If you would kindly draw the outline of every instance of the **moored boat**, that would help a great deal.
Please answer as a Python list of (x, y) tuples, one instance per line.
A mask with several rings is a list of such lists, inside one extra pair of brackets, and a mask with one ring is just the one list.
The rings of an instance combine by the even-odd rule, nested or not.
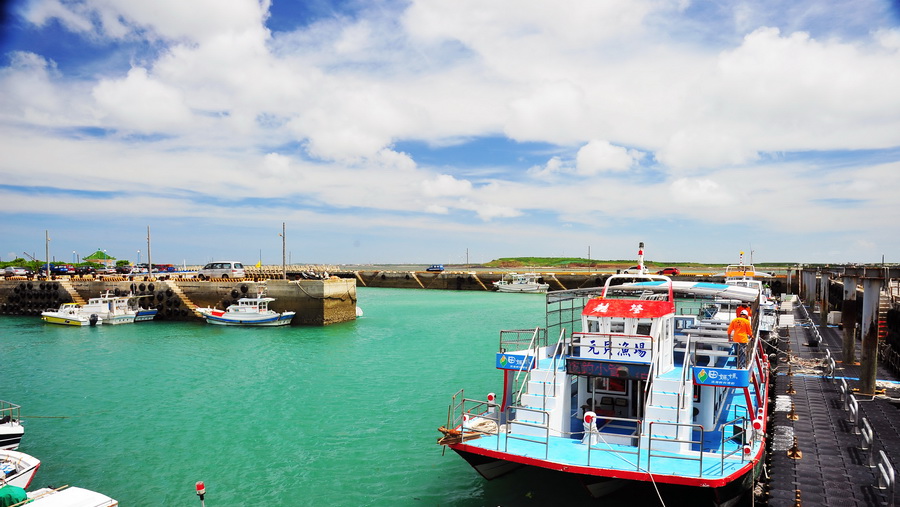
[[(491, 393), (484, 399), (467, 398), (462, 389), (453, 396), (439, 443), (453, 449), (488, 480), (523, 466), (559, 471), (578, 477), (593, 495), (600, 496), (628, 484), (646, 482), (705, 495), (716, 505), (727, 505), (747, 496), (763, 465), (769, 366), (756, 332), (747, 348), (739, 350), (728, 341), (721, 323), (703, 319), (703, 308), (726, 301), (754, 303), (759, 295), (750, 288), (708, 283), (695, 288), (682, 284), (677, 292), (670, 278), (657, 275), (638, 276), (643, 283), (632, 283), (634, 275), (611, 275), (604, 287), (547, 293), (546, 328), (501, 331), (496, 367), (504, 376), (499, 397)], [(689, 325), (676, 333), (677, 319), (690, 314)]]
[(44, 322), (61, 325), (78, 326), (95, 326), (103, 323), (103, 320), (96, 314), (82, 314), (80, 305), (73, 303), (63, 303), (57, 310), (47, 310), (41, 313), (41, 317)]
[(251, 326), (268, 327), (289, 325), (295, 314), (293, 311), (277, 312), (268, 308), (268, 304), (276, 299), (265, 296), (264, 292), (260, 292), (257, 296), (238, 299), (237, 304), (230, 305), (224, 310), (208, 307), (195, 309), (196, 313), (204, 318), (209, 324), (240, 326)]
[(10, 450), (14, 450), (18, 448), (24, 433), (24, 428), (20, 421), (20, 406), (0, 399), (0, 449)]
[(39, 459), (21, 452), (12, 450), (0, 450), (0, 482), (25, 489), (28, 488), (39, 468), (41, 463)]
[(71, 486), (64, 486), (60, 488), (42, 488), (28, 493), (28, 506), (47, 507), (114, 507), (119, 505), (118, 501), (106, 495), (87, 489)]
[(81, 306), (79, 310), (80, 314), (89, 316), (96, 314), (106, 324), (123, 324), (135, 322), (136, 312), (129, 303), (131, 296), (126, 296), (114, 295), (108, 291), (95, 298), (89, 298), (87, 304)]
[(501, 280), (493, 282), (494, 287), (498, 292), (521, 293), (545, 293), (549, 288), (549, 284), (542, 282), (540, 274), (534, 273), (507, 273)]

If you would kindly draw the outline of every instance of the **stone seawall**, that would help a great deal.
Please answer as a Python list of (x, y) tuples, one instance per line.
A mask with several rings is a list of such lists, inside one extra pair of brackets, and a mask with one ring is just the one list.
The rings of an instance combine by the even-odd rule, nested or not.
[(223, 309), (241, 297), (254, 297), (260, 288), (264, 288), (267, 295), (276, 299), (270, 306), (275, 311), (296, 311), (292, 325), (327, 325), (356, 319), (356, 280), (336, 278), (321, 280), (268, 280), (264, 282), (221, 279), (206, 281), (191, 279), (94, 280), (61, 278), (50, 280), (0, 280), (0, 315), (22, 315), (39, 316), (42, 311), (58, 308), (62, 303), (83, 303), (106, 292), (122, 295), (132, 294), (140, 297), (139, 302), (143, 308), (154, 308), (158, 309), (157, 320), (200, 320), (193, 310), (197, 307), (217, 307)]

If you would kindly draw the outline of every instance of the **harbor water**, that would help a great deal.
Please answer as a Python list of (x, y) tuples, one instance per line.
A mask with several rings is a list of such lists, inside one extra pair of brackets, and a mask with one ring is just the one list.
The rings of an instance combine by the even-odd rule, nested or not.
[[(238, 328), (195, 323), (156, 322), (82, 328), (48, 325), (33, 317), (0, 317), (2, 384), (0, 398), (21, 405), (26, 432), (20, 450), (43, 460), (32, 487), (72, 485), (99, 491), (119, 500), (123, 506), (200, 505), (193, 487), (198, 480), (206, 482), (206, 506), (291, 505), (599, 505), (572, 478), (555, 472), (523, 470), (493, 481), (485, 481), (450, 449), (442, 456), (437, 427), (445, 424), (450, 397), (462, 387), (469, 397), (484, 399), (489, 391), (500, 391), (501, 375), (494, 367), (500, 329), (543, 327), (544, 295), (358, 288), (358, 299), (365, 316), (355, 321), (326, 327)], [(602, 505), (624, 505), (615, 499)]]

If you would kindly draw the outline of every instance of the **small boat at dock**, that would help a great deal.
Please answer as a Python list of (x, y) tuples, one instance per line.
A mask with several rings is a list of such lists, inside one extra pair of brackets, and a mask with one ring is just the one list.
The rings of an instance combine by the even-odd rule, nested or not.
[(54, 310), (50, 309), (41, 313), (41, 317), (44, 322), (54, 324), (74, 326), (94, 326), (102, 324), (103, 321), (98, 314), (82, 314), (80, 305), (73, 303), (63, 303), (58, 309)]
[(41, 464), (40, 460), (32, 456), (18, 451), (8, 450), (0, 450), (0, 478), (0, 482), (25, 489), (30, 485)]
[(261, 291), (256, 297), (239, 298), (236, 304), (229, 305), (224, 311), (214, 308), (198, 308), (194, 311), (206, 320), (209, 324), (239, 326), (249, 326), (268, 327), (289, 325), (295, 314), (293, 311), (277, 312), (268, 308), (269, 303), (276, 300), (267, 296)]
[(494, 289), (500, 292), (515, 293), (545, 293), (549, 288), (549, 284), (540, 281), (541, 277), (538, 273), (507, 273), (502, 279), (493, 283)]

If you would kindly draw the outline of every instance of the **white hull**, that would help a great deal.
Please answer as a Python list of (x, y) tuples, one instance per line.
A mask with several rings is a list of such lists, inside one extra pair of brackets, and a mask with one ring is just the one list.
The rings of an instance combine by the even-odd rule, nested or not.
[(499, 292), (514, 293), (546, 293), (549, 288), (549, 284), (498, 284), (496, 287)]
[(28, 493), (28, 498), (32, 500), (26, 505), (37, 507), (70, 507), (74, 506), (87, 507), (114, 507), (119, 505), (118, 501), (100, 493), (81, 488), (64, 486), (58, 489), (44, 488)]
[(6, 476), (5, 483), (25, 489), (30, 485), (41, 463), (39, 459), (21, 452), (9, 450), (2, 450), (0, 453), (0, 473)]
[(43, 321), (53, 324), (73, 326), (88, 326), (99, 325), (103, 323), (103, 319), (95, 314), (84, 315), (80, 311), (78, 306), (73, 304), (63, 304), (59, 310), (42, 312), (41, 317)]

